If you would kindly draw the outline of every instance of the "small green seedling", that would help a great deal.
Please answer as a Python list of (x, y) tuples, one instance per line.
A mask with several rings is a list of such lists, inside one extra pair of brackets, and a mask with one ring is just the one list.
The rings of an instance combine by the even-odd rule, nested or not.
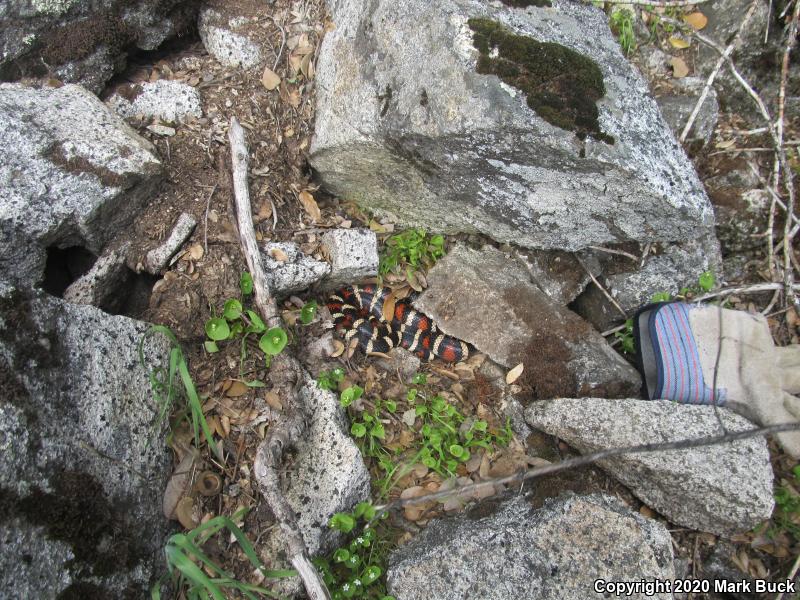
[(613, 11), (610, 17), (610, 26), (613, 32), (617, 35), (621, 48), (626, 55), (632, 54), (636, 47), (636, 43), (633, 25), (635, 16), (628, 8), (618, 8)]
[(240, 289), (243, 296), (250, 296), (253, 292), (253, 281), (252, 276), (246, 271), (241, 274), (240, 281)]
[(338, 388), (339, 383), (343, 381), (345, 376), (345, 371), (341, 367), (337, 367), (329, 371), (321, 371), (317, 378), (317, 385), (320, 389), (327, 390), (333, 390)]
[(345, 408), (351, 405), (355, 401), (359, 399), (364, 393), (364, 389), (359, 386), (355, 385), (344, 389), (340, 395), (340, 405)]
[(303, 325), (307, 325), (311, 323), (314, 319), (316, 315), (318, 307), (316, 301), (312, 300), (304, 305), (300, 313), (300, 320)]
[(163, 326), (153, 326), (145, 334), (140, 341), (138, 350), (141, 364), (146, 369), (143, 347), (146, 338), (156, 333), (164, 335), (169, 341), (171, 345), (169, 360), (169, 365), (167, 369), (156, 369), (150, 372), (150, 383), (159, 412), (157, 425), (164, 421), (173, 409), (178, 390), (176, 376), (180, 377), (186, 396), (188, 413), (194, 436), (196, 447), (200, 448), (199, 433), (201, 429), (210, 449), (220, 461), (224, 461), (220, 447), (215, 443), (209, 426), (205, 418), (200, 399), (190, 375), (185, 357), (176, 337), (169, 329)]

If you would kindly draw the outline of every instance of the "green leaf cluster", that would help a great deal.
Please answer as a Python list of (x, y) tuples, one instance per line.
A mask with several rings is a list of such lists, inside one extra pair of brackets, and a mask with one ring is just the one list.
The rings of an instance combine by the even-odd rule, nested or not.
[(317, 387), (324, 390), (333, 390), (337, 389), (339, 384), (344, 380), (345, 372), (340, 366), (329, 371), (321, 371), (317, 378)]
[[(269, 329), (258, 314), (254, 310), (244, 308), (242, 300), (236, 299), (229, 299), (223, 304), (222, 316), (209, 318), (205, 324), (205, 331), (209, 339), (204, 344), (205, 350), (212, 354), (219, 351), (218, 342), (234, 339), (242, 334), (242, 363), (246, 355), (246, 337), (251, 334), (261, 334), (258, 345), (267, 357), (269, 363), (269, 357), (279, 354), (288, 343), (288, 336), (285, 330), (279, 327), (274, 327)], [(240, 289), (244, 298), (252, 294), (253, 290), (252, 277), (247, 273), (243, 273), (240, 280)], [(306, 318), (311, 323), (316, 313), (316, 303), (308, 303), (301, 312), (301, 321)]]
[(423, 422), (420, 432), (421, 436), (421, 447), (418, 453), (418, 460), (431, 469), (445, 477), (454, 476), (459, 463), (468, 461), (471, 456), (471, 452), (478, 448), (492, 450), (495, 445), (503, 446), (508, 444), (512, 436), (509, 422), (503, 432), (497, 433), (490, 432), (486, 420), (468, 419), (441, 396), (436, 395), (428, 402), (417, 403), (415, 409), (416, 414)]
[[(337, 513), (329, 520), (329, 526), (346, 534), (345, 543), (326, 558), (315, 559), (314, 563), (321, 573), (324, 582), (331, 592), (333, 600), (341, 600), (349, 598), (359, 598), (379, 600), (395, 600), (392, 596), (386, 595), (385, 586), (381, 578), (385, 571), (386, 552), (384, 547), (388, 546), (385, 540), (381, 540), (377, 530), (371, 522), (376, 516), (376, 510), (370, 502), (361, 502), (350, 512)], [(360, 521), (362, 527), (356, 528)]]
[(386, 241), (385, 249), (380, 259), (379, 274), (384, 276), (390, 273), (400, 274), (404, 273), (413, 273), (421, 267), (429, 268), (435, 264), (436, 260), (444, 255), (444, 239), (442, 235), (428, 235), (423, 229), (413, 228), (389, 237)]

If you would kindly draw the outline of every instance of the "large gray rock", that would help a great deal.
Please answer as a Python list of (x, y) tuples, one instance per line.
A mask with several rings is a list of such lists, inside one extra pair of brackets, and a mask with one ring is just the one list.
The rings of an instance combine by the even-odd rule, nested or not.
[[(746, 531), (770, 517), (774, 504), (772, 493), (773, 474), (765, 440), (759, 436), (732, 443), (681, 450), (621, 455), (598, 461), (599, 465), (624, 484), (644, 502), (677, 524), (727, 537)], [(526, 419), (531, 426), (561, 438), (584, 454), (612, 448), (722, 436), (722, 429), (712, 406), (679, 405), (666, 401), (589, 399), (591, 398), (548, 400), (531, 404), (526, 411)], [(753, 424), (726, 409), (720, 408), (719, 413), (728, 433), (755, 428)]]
[(0, 89), (0, 136), (4, 144), (4, 154), (0, 166), (0, 187), (3, 191), (0, 206), (0, 272), (8, 279), (29, 285), (41, 282), (48, 247), (83, 246), (97, 255), (109, 239), (129, 224), (140, 208), (149, 200), (161, 179), (162, 167), (151, 144), (139, 136), (92, 94), (77, 86), (35, 89), (16, 84), (1, 84)]
[[(553, 7), (517, 9), (480, 0), (448, 0), (432, 3), (425, 0), (333, 0), (328, 4), (336, 29), (325, 36), (318, 61), (316, 129), (310, 159), (324, 185), (336, 195), (351, 198), (399, 223), (446, 231), (482, 232), (496, 239), (528, 247), (575, 250), (593, 244), (631, 240), (688, 240), (712, 225), (712, 211), (692, 166), (667, 127), (642, 78), (622, 55), (601, 10), (583, 3), (553, 0)], [(519, 34), (562, 45), (597, 63), (606, 93), (597, 103), (601, 133), (617, 140), (612, 144), (588, 136), (582, 142), (573, 131), (554, 126), (528, 107), (524, 94), (493, 76), (476, 73), (478, 55), (467, 19), (484, 16)], [(555, 83), (554, 97), (562, 92)]]
[(535, 398), (549, 398), (579, 394), (613, 397), (627, 397), (638, 392), (641, 382), (638, 372), (612, 350), (605, 341), (591, 326), (569, 310), (555, 303), (531, 281), (528, 271), (522, 263), (489, 246), (479, 251), (458, 245), (428, 272), (428, 287), (415, 302), (415, 306), (430, 317), (446, 333), (468, 342), (508, 369), (524, 362), (525, 369), (521, 383), (530, 387)]
[(0, 3), (0, 80), (12, 80), (27, 76), (53, 76), (67, 83), (79, 83), (96, 93), (100, 92), (105, 84), (114, 74), (124, 68), (128, 52), (138, 50), (153, 50), (166, 40), (186, 31), (194, 17), (197, 3), (183, 0), (164, 2), (157, 0), (136, 0), (121, 2), (114, 0), (99, 0), (91, 2), (69, 0), (17, 1)]
[[(501, 504), (493, 514), (485, 515), (485, 506), (465, 515), (434, 521), (418, 536), (391, 555), (387, 578), (388, 591), (399, 600), (515, 600), (523, 598), (580, 600), (597, 596), (595, 582), (633, 581), (674, 578), (671, 536), (662, 524), (645, 518), (632, 511), (615, 498), (597, 495), (584, 497), (574, 496), (548, 500), (540, 510), (534, 510), (522, 496)], [(650, 596), (639, 593), (625, 597), (671, 599), (672, 594), (660, 593)]]
[(165, 423), (157, 424), (158, 407), (153, 404), (147, 369), (164, 366), (169, 347), (161, 337), (149, 337), (143, 344), (146, 366), (140, 366), (137, 345), (149, 325), (123, 317), (112, 317), (93, 307), (73, 305), (47, 296), (29, 298), (6, 287), (0, 297), (0, 380), (5, 391), (0, 399), (0, 506), (0, 596), (7, 598), (139, 598), (147, 596), (150, 584), (166, 569), (162, 552), (169, 526), (161, 513), (161, 497), (172, 462), (163, 442)]
[[(292, 469), (285, 476), (285, 499), (296, 511), (298, 526), (311, 556), (319, 556), (332, 552), (342, 537), (338, 531), (329, 527), (328, 522), (335, 513), (351, 510), (354, 505), (369, 498), (370, 490), (370, 476), (358, 448), (350, 435), (347, 420), (335, 394), (318, 388), (315, 380), (311, 379), (300, 391), (301, 399), (306, 405), (314, 408), (307, 433), (298, 448)], [(282, 569), (291, 567), (286, 560), (285, 536), (279, 528), (275, 528), (263, 539), (262, 558), (268, 568)], [(271, 588), (278, 593), (293, 596), (303, 589), (298, 578), (277, 580)]]

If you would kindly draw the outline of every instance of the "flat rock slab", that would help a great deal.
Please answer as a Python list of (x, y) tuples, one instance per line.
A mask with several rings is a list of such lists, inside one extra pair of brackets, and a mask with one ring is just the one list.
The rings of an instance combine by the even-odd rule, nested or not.
[(639, 373), (611, 349), (602, 337), (587, 323), (570, 311), (555, 303), (531, 281), (527, 268), (520, 262), (491, 247), (474, 250), (458, 244), (428, 272), (428, 287), (414, 303), (419, 310), (431, 317), (444, 332), (468, 342), (508, 369), (524, 362), (525, 366), (522, 382), (530, 386), (536, 398), (549, 398), (574, 395), (567, 390), (582, 390), (579, 395), (594, 395), (625, 397), (637, 393), (641, 386)]
[(150, 199), (161, 179), (162, 166), (151, 144), (137, 134), (93, 95), (77, 85), (35, 89), (16, 84), (0, 84), (0, 137), (4, 142), (4, 154), (0, 166), (0, 186), (3, 190), (3, 200), (0, 204), (0, 273), (9, 280), (31, 285), (41, 282), (48, 247), (83, 246), (98, 256), (107, 241), (130, 223), (143, 205)]
[[(692, 449), (622, 455), (601, 460), (598, 464), (625, 485), (644, 502), (677, 524), (727, 537), (749, 530), (771, 516), (774, 504), (772, 492), (773, 474), (764, 438), (755, 437), (731, 443)], [(526, 420), (533, 427), (558, 437), (585, 454), (611, 448), (721, 436), (721, 429), (713, 407), (676, 404), (666, 401), (624, 400), (584, 399), (561, 399), (533, 403), (526, 409)], [(729, 433), (755, 428), (751, 422), (721, 407), (719, 413)]]
[[(468, 513), (452, 518), (433, 521), (423, 532), (391, 555), (387, 578), (388, 591), (399, 600), (517, 600), (521, 598), (584, 600), (595, 596), (595, 581), (632, 581), (674, 578), (671, 536), (663, 525), (633, 512), (618, 500), (607, 496), (593, 495), (549, 499), (541, 509), (535, 510), (521, 497), (500, 504), (492, 514), (486, 515), (488, 502)], [(624, 597), (671, 599), (671, 594), (644, 595), (640, 593)]]
[[(318, 388), (315, 380), (311, 379), (300, 391), (303, 402), (314, 409), (306, 436), (299, 445), (292, 470), (286, 474), (285, 499), (296, 510), (298, 526), (311, 556), (320, 556), (333, 551), (341, 536), (338, 531), (329, 527), (328, 522), (335, 513), (351, 510), (354, 505), (369, 498), (370, 490), (370, 476), (358, 448), (350, 435), (347, 420), (335, 394)], [(279, 569), (292, 568), (285, 559), (286, 546), (285, 535), (277, 528), (273, 528), (271, 533), (263, 540), (262, 558), (268, 568)], [(279, 594), (293, 595), (301, 592), (302, 586), (298, 578), (275, 580), (269, 587)]]
[(0, 495), (4, 500), (0, 522), (0, 597), (13, 598), (100, 597), (109, 598), (146, 597), (153, 582), (166, 570), (163, 549), (170, 526), (162, 515), (161, 498), (172, 465), (164, 441), (166, 423), (157, 424), (158, 407), (153, 402), (148, 370), (166, 365), (169, 345), (161, 336), (147, 338), (143, 344), (145, 367), (140, 364), (137, 345), (150, 325), (123, 317), (111, 316), (93, 307), (75, 305), (44, 295), (31, 298), (6, 286), (0, 294), (0, 377), (4, 391), (0, 404)]
[[(576, 250), (590, 245), (616, 242), (690, 239), (713, 226), (713, 212), (693, 167), (671, 133), (640, 74), (626, 61), (608, 28), (607, 17), (600, 9), (583, 3), (554, 0), (551, 7), (517, 9), (481, 0), (373, 0), (336, 0), (329, 7), (336, 28), (324, 37), (317, 67), (317, 114), (310, 159), (325, 187), (338, 196), (353, 199), (400, 224), (450, 232), (481, 232), (497, 240), (534, 248)], [(524, 93), (494, 76), (476, 73), (477, 52), (468, 19), (487, 18), (516, 34), (564, 46), (597, 63), (606, 93), (596, 104), (602, 134), (615, 138), (613, 144), (589, 136), (582, 140), (572, 131), (553, 125), (528, 106)]]
[(234, 5), (224, 0), (206, 0), (201, 7), (198, 22), (198, 31), (205, 49), (222, 65), (233, 68), (250, 69), (260, 64), (263, 60), (262, 53), (264, 29), (258, 22), (259, 17), (263, 17), (263, 4), (249, 0), (245, 0)]

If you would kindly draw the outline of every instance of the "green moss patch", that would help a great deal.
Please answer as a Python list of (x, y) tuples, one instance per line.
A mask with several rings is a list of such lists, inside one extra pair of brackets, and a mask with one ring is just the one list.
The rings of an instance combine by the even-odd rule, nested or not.
[(610, 144), (614, 144), (614, 139), (600, 130), (596, 102), (605, 95), (605, 87), (601, 71), (594, 61), (562, 45), (549, 42), (540, 42), (532, 38), (514, 34), (497, 22), (487, 19), (472, 18), (468, 23), (473, 32), (473, 44), (480, 53), (477, 65), (477, 73), (497, 75), (501, 80), (526, 94), (528, 106), (550, 124), (576, 133), (581, 140), (587, 135)]

